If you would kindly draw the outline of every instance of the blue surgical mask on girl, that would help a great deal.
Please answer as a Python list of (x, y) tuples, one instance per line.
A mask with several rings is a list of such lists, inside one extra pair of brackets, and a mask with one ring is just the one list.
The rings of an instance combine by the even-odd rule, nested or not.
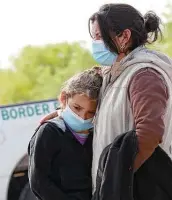
[(92, 124), (93, 118), (85, 120), (80, 117), (72, 111), (68, 105), (67, 105), (65, 109), (62, 111), (61, 116), (63, 119), (72, 130), (76, 132), (79, 132), (91, 129), (92, 127), (93, 129), (93, 122)]
[(104, 42), (101, 40), (93, 40), (92, 43), (92, 53), (93, 57), (99, 64), (107, 66), (112, 66), (112, 65), (116, 60), (118, 56), (118, 54), (110, 52), (105, 46)]

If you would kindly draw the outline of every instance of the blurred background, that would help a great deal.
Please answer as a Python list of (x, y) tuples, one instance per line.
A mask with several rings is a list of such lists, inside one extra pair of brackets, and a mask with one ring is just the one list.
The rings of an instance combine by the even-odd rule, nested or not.
[[(28, 182), (28, 159), (27, 150), (28, 144), (36, 128), (39, 124), (40, 118), (53, 111), (57, 108), (57, 101), (52, 99), (57, 97), (64, 81), (74, 74), (87, 68), (89, 68), (96, 64), (91, 55), (91, 39), (88, 32), (88, 19), (102, 4), (117, 2), (128, 3), (139, 9), (143, 15), (150, 10), (155, 11), (162, 19), (163, 24), (162, 28), (164, 37), (154, 45), (149, 47), (163, 52), (172, 57), (172, 0), (162, 0), (164, 1), (151, 0), (84, 0), (0, 0), (0, 164), (0, 200), (36, 200), (30, 189)], [(19, 104), (23, 102), (30, 102), (28, 103)]]
[(167, 1), (145, 0), (114, 0), (110, 1), (102, 0), (89, 0), (85, 1), (77, 0), (17, 0), (0, 0), (0, 105), (23, 102), (33, 100), (41, 100), (56, 97), (63, 82), (77, 72), (90, 67), (95, 64), (91, 56), (90, 51), (91, 38), (88, 33), (88, 19), (102, 4), (112, 2), (119, 2), (128, 3), (139, 9), (143, 15), (149, 10), (153, 10), (162, 18), (164, 38), (153, 46), (155, 48), (162, 51), (172, 57), (172, 0)]

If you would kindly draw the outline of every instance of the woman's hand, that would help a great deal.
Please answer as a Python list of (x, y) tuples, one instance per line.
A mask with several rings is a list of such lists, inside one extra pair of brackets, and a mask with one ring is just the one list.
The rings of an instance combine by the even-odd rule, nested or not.
[(102, 76), (103, 78), (104, 76), (104, 75), (110, 71), (111, 67), (109, 66), (93, 66), (92, 69), (96, 70), (96, 72)]
[(46, 121), (54, 118), (58, 116), (58, 111), (57, 110), (47, 115), (41, 119), (40, 124), (44, 123)]

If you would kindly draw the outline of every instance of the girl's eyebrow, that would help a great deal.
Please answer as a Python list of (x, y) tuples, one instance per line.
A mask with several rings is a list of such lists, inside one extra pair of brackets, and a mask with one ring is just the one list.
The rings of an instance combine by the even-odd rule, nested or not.
[[(80, 108), (85, 109), (79, 105), (80, 104), (74, 103), (74, 106), (78, 106)], [(89, 110), (90, 113), (95, 113), (95, 110)]]
[(79, 105), (80, 104), (75, 103), (74, 104), (74, 105), (79, 107), (82, 108), (84, 108)]

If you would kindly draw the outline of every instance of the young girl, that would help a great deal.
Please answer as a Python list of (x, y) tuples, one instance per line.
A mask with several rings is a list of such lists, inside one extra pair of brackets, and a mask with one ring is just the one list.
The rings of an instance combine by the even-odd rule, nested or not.
[(91, 169), (92, 159), (92, 131), (93, 125), (92, 121), (96, 110), (99, 92), (102, 82), (102, 78), (95, 69), (91, 69), (76, 75), (67, 81), (60, 95), (61, 108), (61, 112), (58, 118), (44, 122), (38, 129), (32, 138), (29, 145), (29, 178), (31, 189), (38, 199), (45, 200), (51, 200), (55, 199), (62, 200), (90, 200), (92, 191)]

